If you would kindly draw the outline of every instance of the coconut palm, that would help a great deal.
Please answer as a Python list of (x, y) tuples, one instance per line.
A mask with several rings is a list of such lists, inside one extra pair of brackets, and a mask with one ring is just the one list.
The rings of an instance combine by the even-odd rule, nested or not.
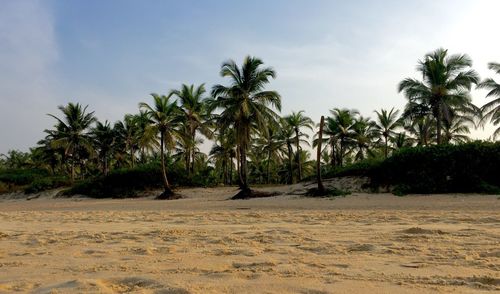
[(184, 123), (185, 125), (183, 129), (186, 137), (186, 143), (189, 141), (191, 144), (185, 144), (186, 149), (184, 152), (186, 159), (186, 168), (189, 177), (194, 171), (194, 160), (196, 145), (200, 140), (196, 140), (196, 133), (199, 132), (209, 138), (213, 137), (210, 128), (210, 120), (208, 120), (209, 113), (207, 105), (203, 96), (206, 92), (204, 85), (203, 83), (197, 87), (190, 85), (183, 84), (180, 90), (171, 90), (170, 95), (176, 97), (179, 103), (179, 107), (184, 114)]
[(128, 151), (129, 162), (129, 166), (133, 168), (135, 163), (135, 154), (137, 150), (138, 146), (138, 141), (139, 131), (136, 119), (134, 115), (130, 114), (125, 114), (123, 121), (119, 121), (115, 123), (114, 128), (116, 133), (117, 139), (117, 145), (119, 145), (121, 150), (125, 153), (124, 156), (126, 159)]
[(104, 123), (97, 121), (95, 127), (91, 129), (91, 135), (95, 151), (97, 151), (99, 161), (101, 162), (103, 174), (107, 175), (109, 171), (109, 159), (115, 140), (115, 132), (107, 120)]
[(277, 139), (285, 143), (287, 152), (288, 166), (287, 183), (290, 184), (294, 183), (293, 168), (294, 170), (293, 163), (293, 151), (292, 147), (293, 143), (293, 137), (295, 133), (294, 130), (288, 123), (285, 119), (281, 119), (279, 125), (279, 129), (277, 135)]
[(352, 136), (353, 143), (355, 146), (356, 151), (355, 158), (357, 160), (362, 160), (366, 157), (369, 152), (369, 148), (371, 147), (372, 143), (376, 136), (375, 128), (376, 124), (368, 118), (360, 116), (355, 119), (352, 129), (353, 133)]
[(376, 115), (377, 115), (375, 128), (378, 132), (380, 136), (384, 137), (384, 153), (386, 159), (388, 156), (388, 148), (389, 148), (388, 144), (390, 139), (396, 134), (395, 131), (400, 125), (400, 121), (398, 116), (400, 111), (393, 108), (389, 111), (385, 109), (381, 109), (379, 113), (379, 111), (375, 111)]
[(454, 107), (460, 107), (471, 103), (470, 92), (472, 84), (478, 84), (479, 80), (478, 74), (470, 68), (472, 65), (472, 60), (466, 55), (448, 55), (448, 51), (440, 48), (433, 52), (427, 54), (419, 63), (417, 67), (417, 71), (422, 74), (423, 80), (407, 78), (400, 82), (398, 89), (399, 92), (403, 92), (410, 103), (414, 103), (424, 105), (434, 117), (436, 125), (436, 139), (438, 144), (442, 143), (441, 136), (443, 119), (449, 118), (451, 111)]
[(212, 102), (213, 106), (223, 110), (218, 117), (219, 127), (223, 129), (228, 128), (234, 128), (235, 132), (240, 164), (239, 172), (240, 184), (242, 191), (242, 195), (250, 193), (247, 176), (247, 153), (250, 143), (251, 133), (262, 131), (267, 131), (266, 125), (271, 121), (277, 120), (279, 116), (274, 112), (272, 107), (281, 110), (281, 102), (280, 95), (275, 91), (264, 91), (265, 85), (269, 83), (271, 78), (275, 78), (276, 72), (270, 68), (261, 68), (263, 62), (258, 58), (247, 56), (245, 59), (241, 68), (232, 60), (223, 63), (220, 73), (222, 77), (226, 77), (230, 79), (230, 86), (217, 85), (213, 86), (212, 95), (214, 99)]
[[(486, 79), (478, 85), (478, 88), (485, 89), (489, 91), (485, 98), (495, 98), (481, 107), (484, 114), (484, 119), (489, 120), (496, 126), (500, 124), (500, 85), (493, 79), (490, 78)], [(500, 63), (489, 63), (488, 68), (492, 70), (497, 74), (500, 74)], [(500, 133), (500, 126), (493, 132), (493, 138), (496, 138)]]
[(94, 112), (87, 112), (87, 106), (83, 107), (78, 103), (69, 103), (65, 106), (59, 106), (58, 109), (63, 113), (63, 117), (59, 119), (56, 115), (47, 114), (57, 120), (57, 122), (53, 136), (52, 144), (54, 148), (63, 148), (65, 152), (65, 156), (70, 160), (71, 180), (75, 181), (75, 164), (80, 164), (82, 159), (81, 157), (82, 151), (92, 152), (92, 141), (89, 133), (90, 127), (96, 120), (94, 116)]
[(464, 117), (456, 115), (453, 115), (450, 120), (445, 120), (443, 125), (444, 129), (444, 143), (454, 143), (456, 144), (465, 143), (470, 141), (468, 134), (470, 134), (470, 121)]
[(285, 147), (286, 141), (280, 136), (278, 128), (275, 126), (269, 126), (267, 131), (257, 138), (256, 143), (256, 147), (259, 153), (266, 156), (265, 162), (266, 164), (266, 183), (268, 184), (271, 182), (270, 177), (270, 168), (271, 162), (276, 162), (281, 160), (281, 154), (286, 152)]
[(427, 146), (434, 142), (435, 135), (436, 131), (435, 128), (436, 126), (434, 120), (431, 116), (424, 116), (420, 117), (417, 117), (413, 119), (408, 118), (404, 120), (404, 129), (411, 135), (413, 140), (416, 142), (417, 146)]
[(160, 95), (154, 93), (150, 95), (153, 97), (154, 103), (152, 106), (144, 102), (139, 103), (139, 107), (145, 110), (149, 117), (151, 125), (150, 126), (155, 132), (160, 134), (160, 155), (162, 170), (162, 174), (164, 186), (164, 192), (157, 198), (164, 199), (170, 199), (174, 194), (168, 181), (165, 160), (165, 145), (169, 148), (173, 148), (175, 144), (174, 138), (177, 136), (177, 130), (182, 120), (179, 108), (177, 105), (176, 101), (171, 101), (168, 96)]
[(343, 163), (347, 145), (352, 142), (354, 134), (355, 115), (359, 114), (357, 110), (342, 109), (336, 108), (330, 111), (331, 115), (332, 115), (331, 119), (333, 120), (335, 126), (336, 136), (338, 138), (340, 147), (339, 154), (339, 165), (343, 167)]
[[(300, 162), (301, 162), (300, 156), (301, 152), (299, 152), (301, 149), (300, 145), (301, 137), (310, 138), (307, 134), (302, 132), (301, 129), (306, 128), (312, 131), (314, 123), (311, 119), (303, 114), (305, 112), (302, 110), (298, 112), (293, 112), (289, 115), (285, 117), (285, 119), (290, 127), (292, 127), (295, 133), (295, 138), (294, 138), (296, 150), (297, 150), (296, 155), (296, 161), (298, 169), (298, 180), (301, 181), (302, 179), (302, 170)], [(308, 145), (310, 143), (306, 142)]]

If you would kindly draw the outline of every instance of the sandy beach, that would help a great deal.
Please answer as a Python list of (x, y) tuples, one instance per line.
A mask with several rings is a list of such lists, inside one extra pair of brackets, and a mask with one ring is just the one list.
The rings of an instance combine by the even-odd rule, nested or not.
[(439, 195), (398, 197), (388, 194), (357, 194), (331, 199), (314, 199), (291, 195), (259, 199), (231, 201), (225, 200), (236, 192), (234, 188), (188, 189), (180, 191), (187, 199), (168, 201), (156, 201), (151, 198), (98, 200), (82, 198), (64, 199), (39, 198), (28, 201), (20, 199), (0, 199), (0, 293), (22, 292), (43, 293), (330, 293), (492, 293), (500, 290), (500, 200), (498, 196), (469, 195)]

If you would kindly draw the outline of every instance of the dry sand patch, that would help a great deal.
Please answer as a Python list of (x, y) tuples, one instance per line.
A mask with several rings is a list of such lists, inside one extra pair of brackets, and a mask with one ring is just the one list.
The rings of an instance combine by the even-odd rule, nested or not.
[(493, 292), (500, 291), (500, 200), (493, 196), (413, 196), (402, 198), (385, 195), (358, 194), (338, 199), (306, 199), (295, 196), (288, 196), (236, 201), (225, 201), (231, 190), (212, 190), (204, 198), (202, 189), (182, 191), (188, 199), (161, 202), (145, 199), (119, 200), (97, 200), (45, 199), (0, 201), (0, 293), (22, 292), (45, 293), (278, 293), (414, 293), (437, 292), (450, 293)]

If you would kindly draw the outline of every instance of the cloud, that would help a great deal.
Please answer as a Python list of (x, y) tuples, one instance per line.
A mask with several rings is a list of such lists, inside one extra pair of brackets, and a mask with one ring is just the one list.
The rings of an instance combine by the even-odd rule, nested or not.
[(43, 129), (52, 124), (45, 114), (53, 109), (57, 104), (54, 100), (54, 88), (55, 82), (53, 72), (53, 66), (57, 62), (58, 54), (52, 17), (47, 8), (38, 1), (3, 1), (0, 13), (0, 130), (1, 137), (0, 144), (0, 154), (11, 148), (17, 148), (25, 150), (36, 143), (37, 138), (41, 138)]

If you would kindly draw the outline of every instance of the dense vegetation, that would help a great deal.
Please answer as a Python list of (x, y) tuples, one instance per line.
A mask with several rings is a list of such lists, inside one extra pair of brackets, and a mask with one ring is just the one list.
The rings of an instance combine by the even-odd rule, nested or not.
[[(310, 149), (318, 146), (317, 126), (301, 109), (281, 117), (281, 98), (278, 92), (266, 88), (277, 75), (274, 69), (264, 66), (260, 58), (246, 57), (241, 67), (231, 60), (222, 64), (220, 75), (228, 82), (224, 85), (214, 85), (209, 93), (203, 85), (182, 85), (166, 95), (152, 94), (152, 103), (140, 102), (137, 114), (126, 114), (122, 120), (114, 123), (98, 120), (88, 107), (75, 102), (59, 107), (60, 115), (49, 115), (55, 119), (54, 128), (45, 130), (46, 136), (29, 152), (12, 151), (0, 157), (0, 193), (21, 187), (27, 192), (35, 192), (56, 187), (71, 185), (70, 193), (81, 193), (102, 197), (129, 196), (147, 188), (163, 188), (161, 198), (168, 199), (174, 195), (172, 186), (188, 185), (203, 186), (220, 184), (239, 185), (244, 195), (251, 194), (250, 184), (288, 184), (314, 177), (316, 161), (312, 159)], [(372, 176), (374, 185), (395, 185), (399, 191), (424, 193), (445, 192), (497, 191), (499, 184), (492, 175), (499, 174), (491, 164), (498, 162), (498, 145), (486, 143), (467, 144), (471, 130), (491, 121), (495, 125), (500, 124), (500, 86), (492, 79), (481, 80), (472, 67), (472, 62), (467, 55), (449, 55), (447, 50), (439, 49), (428, 54), (418, 62), (418, 75), (421, 79), (407, 78), (402, 80), (398, 89), (407, 99), (406, 107), (401, 111), (393, 108), (376, 110), (373, 120), (352, 109), (332, 108), (324, 121), (319, 162), (324, 177), (352, 174)], [(480, 108), (471, 102), (470, 90), (474, 87), (488, 90), (487, 98), (492, 99)], [(208, 155), (200, 151), (200, 144), (209, 139), (213, 144)], [(489, 67), (499, 75), (500, 65), (492, 62)], [(491, 137), (493, 141), (500, 133), (500, 126)]]

